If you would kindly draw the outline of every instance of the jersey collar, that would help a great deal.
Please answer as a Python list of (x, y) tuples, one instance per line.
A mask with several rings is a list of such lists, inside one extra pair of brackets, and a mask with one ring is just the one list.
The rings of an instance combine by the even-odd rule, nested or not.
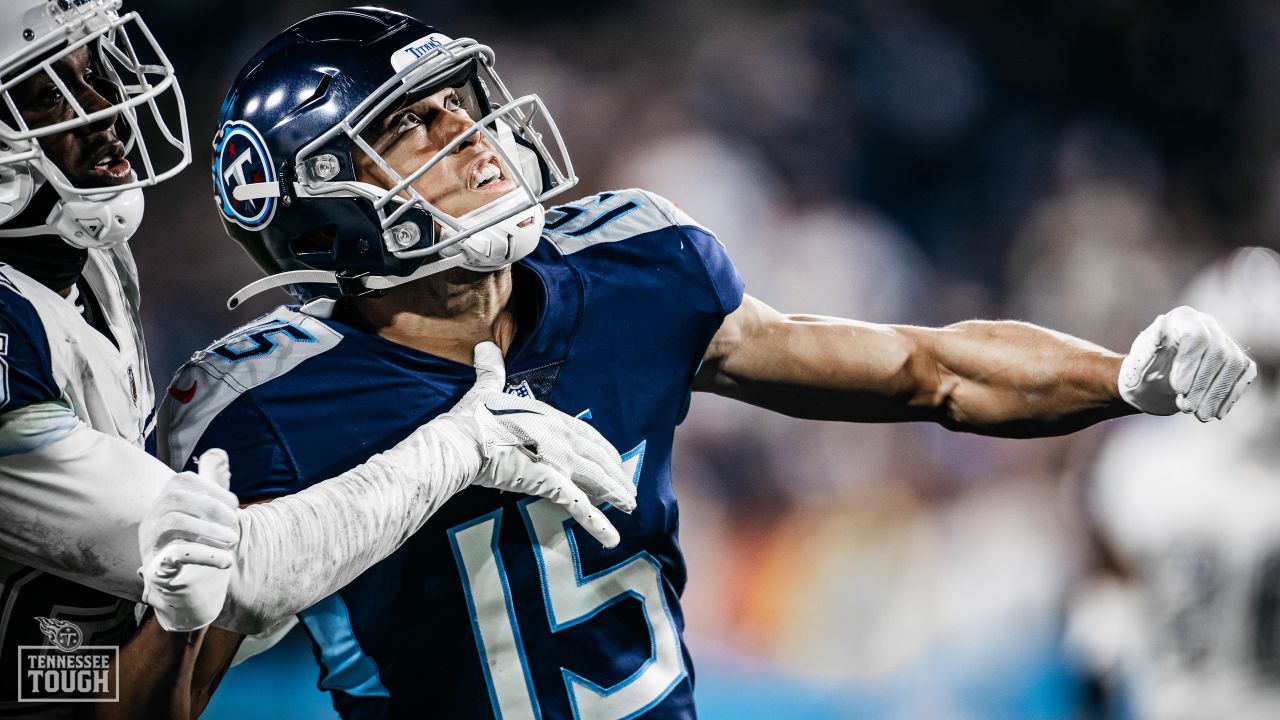
[(524, 276), (538, 281), (534, 291), (540, 292), (541, 304), (534, 326), (527, 332), (521, 332), (516, 344), (509, 353), (508, 375), (563, 362), (567, 358), (581, 323), (585, 292), (585, 284), (579, 274), (550, 243), (543, 240), (531, 254), (516, 265), (530, 272)]
[[(523, 281), (532, 282), (532, 290), (540, 300), (536, 318), (529, 330), (521, 329), (507, 357), (507, 375), (559, 364), (566, 359), (581, 322), (585, 293), (585, 283), (579, 274), (549, 242), (542, 241), (531, 254), (517, 263)], [(369, 337), (393, 347), (398, 353), (428, 364), (433, 371), (449, 374), (470, 374), (473, 368), (409, 348), (377, 336)], [(340, 325), (342, 334), (358, 333), (369, 335), (332, 319), (336, 301), (328, 298), (316, 298), (299, 307), (300, 312), (333, 325)]]

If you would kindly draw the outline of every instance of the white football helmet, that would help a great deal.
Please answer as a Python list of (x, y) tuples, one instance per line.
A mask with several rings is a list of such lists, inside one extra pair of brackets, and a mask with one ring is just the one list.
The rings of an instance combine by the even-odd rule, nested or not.
[[(190, 148), (184, 102), (173, 67), (137, 13), (118, 14), (122, 0), (6, 0), (0, 3), (0, 154), (0, 226), (21, 213), (46, 183), (60, 196), (43, 223), (21, 228), (1, 227), (0, 238), (56, 234), (77, 248), (109, 247), (126, 241), (135, 232), (143, 213), (142, 189), (173, 176), (190, 163)], [(116, 116), (116, 131), (122, 144), (128, 180), (108, 185), (72, 180), (47, 154), (40, 141), (99, 122)], [(14, 94), (26, 81), (51, 82), (70, 113), (66, 120), (30, 127)], [(55, 65), (83, 48), (87, 49), (94, 76), (92, 83), (106, 104), (86, 110)]]

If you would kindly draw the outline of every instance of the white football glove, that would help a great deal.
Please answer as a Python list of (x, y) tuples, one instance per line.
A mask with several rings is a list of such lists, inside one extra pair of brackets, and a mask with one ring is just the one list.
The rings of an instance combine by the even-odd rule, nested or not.
[(1119, 380), (1120, 393), (1126, 401), (1141, 411), (1156, 415), (1171, 415), (1178, 412), (1193, 413), (1203, 422), (1224, 418), (1257, 375), (1257, 367), (1236, 342), (1224, 333), (1213, 317), (1186, 306), (1181, 306), (1158, 318), (1138, 336), (1122, 364)]
[(231, 577), (240, 530), (237, 517), (238, 499), (229, 489), (230, 474), (228, 456), (221, 449), (211, 449), (198, 458), (198, 473), (183, 472), (173, 476), (139, 526), (139, 540), (143, 566), (139, 571), (144, 583), (142, 600), (153, 608), (162, 627), (171, 632), (189, 632), (208, 626), (221, 612)]
[(635, 509), (635, 489), (616, 450), (593, 427), (541, 402), (504, 393), (505, 367), (501, 352), (491, 341), (477, 345), (474, 352), (477, 381), (471, 390), (445, 415), (469, 430), (480, 446), (483, 459), (476, 485), (548, 498), (563, 507), (605, 547), (614, 547), (620, 540), (617, 530), (595, 505), (606, 502), (628, 513)]

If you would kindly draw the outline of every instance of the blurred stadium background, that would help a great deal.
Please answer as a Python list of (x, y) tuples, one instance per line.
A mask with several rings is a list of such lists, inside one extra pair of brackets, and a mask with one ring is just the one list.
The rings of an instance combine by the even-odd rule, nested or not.
[[(793, 0), (789, 2), (686, 0), (440, 2), (390, 2), (453, 35), (474, 37), (496, 48), (499, 69), (515, 93), (539, 92), (561, 126), (586, 192), (639, 185), (666, 195), (720, 234), (754, 294), (782, 310), (935, 325), (975, 317), (1024, 318), (1122, 350), (1155, 315), (1174, 306), (1196, 269), (1242, 244), (1274, 244), (1280, 224), (1280, 5), (1260, 0), (982, 0)], [(703, 718), (956, 719), (1127, 717), (1126, 705), (1063, 639), (1074, 595), (1101, 563), (1086, 509), (1091, 462), (1109, 430), (1098, 428), (1067, 439), (1015, 442), (956, 435), (924, 426), (841, 426), (799, 422), (700, 395), (678, 438), (674, 473), (684, 510), (682, 536), (691, 571), (686, 611)], [(277, 292), (230, 314), (223, 301), (258, 272), (216, 222), (205, 155), (222, 95), (243, 61), (279, 30), (312, 12), (352, 4), (311, 0), (125, 0), (126, 9), (140, 10), (177, 67), (190, 111), (196, 161), (186, 174), (149, 192), (147, 221), (133, 244), (144, 279), (144, 313), (160, 387), (190, 352), (286, 297)], [(304, 637), (293, 637), (280, 648), (233, 670), (206, 718), (330, 717)]]

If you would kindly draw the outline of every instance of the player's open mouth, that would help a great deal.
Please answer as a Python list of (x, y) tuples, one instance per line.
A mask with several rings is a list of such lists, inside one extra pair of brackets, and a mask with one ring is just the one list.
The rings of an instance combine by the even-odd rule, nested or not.
[(125, 155), (125, 148), (123, 144), (117, 141), (108, 144), (98, 153), (90, 171), (93, 177), (105, 184), (111, 185), (129, 181), (131, 174), (131, 166)]
[(491, 193), (505, 193), (515, 189), (515, 182), (506, 176), (502, 169), (501, 163), (496, 155), (487, 155), (474, 165), (470, 174), (469, 189), (480, 192)]

